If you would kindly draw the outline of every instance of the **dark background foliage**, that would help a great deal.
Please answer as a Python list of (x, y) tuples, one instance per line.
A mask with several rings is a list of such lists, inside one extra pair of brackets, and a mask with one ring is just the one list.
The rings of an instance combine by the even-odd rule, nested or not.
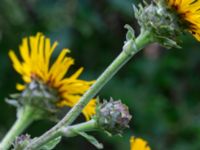
[[(135, 56), (103, 89), (98, 95), (102, 98), (108, 98), (111, 96), (115, 99), (121, 99), (124, 103), (128, 105), (133, 116), (130, 126), (130, 129), (126, 130), (123, 137), (116, 136), (110, 137), (103, 133), (94, 133), (99, 141), (105, 144), (105, 149), (114, 149), (116, 150), (129, 149), (129, 139), (131, 134), (148, 140), (152, 148), (156, 150), (200, 150), (200, 95), (200, 45), (190, 34), (182, 37), (181, 49), (175, 49), (167, 50), (155, 44), (146, 48)], [(18, 46), (24, 36), (35, 35), (38, 31), (42, 32), (53, 40), (59, 41), (59, 46), (54, 54), (55, 57), (63, 47), (67, 47), (71, 49), (71, 56), (76, 59), (76, 63), (71, 70), (76, 69), (81, 66), (85, 66), (85, 71), (81, 78), (90, 80), (96, 79), (109, 63), (120, 53), (125, 37), (126, 30), (124, 28), (124, 24), (130, 24), (135, 30), (138, 35), (139, 28), (133, 14), (132, 4), (140, 1), (128, 0), (100, 0), (98, 1), (90, 0), (1, 0), (0, 5), (0, 58), (1, 62), (0, 69), (0, 99), (0, 139), (5, 134), (15, 120), (15, 108), (5, 103), (4, 98), (9, 96), (10, 93), (16, 92), (15, 83), (20, 81), (20, 76), (12, 69), (8, 54), (9, 49), (18, 50)], [(56, 149), (61, 150), (68, 149), (72, 150), (79, 149), (96, 149), (80, 136), (68, 139), (63, 139)], [(40, 121), (33, 124), (25, 131), (34, 137), (39, 135), (55, 124), (48, 121)], [(80, 117), (78, 121), (84, 121), (83, 117)]]

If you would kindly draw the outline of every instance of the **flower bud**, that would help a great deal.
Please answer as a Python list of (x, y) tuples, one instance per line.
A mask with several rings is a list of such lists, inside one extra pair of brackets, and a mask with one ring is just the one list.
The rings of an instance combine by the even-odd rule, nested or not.
[(98, 125), (102, 128), (110, 133), (115, 134), (121, 134), (124, 129), (129, 127), (128, 124), (132, 117), (131, 116), (129, 113), (128, 107), (126, 105), (122, 104), (120, 100), (115, 101), (111, 98), (109, 102), (108, 101), (104, 101), (103, 104), (99, 104), (99, 106), (97, 106), (96, 115)]
[(18, 137), (16, 139), (13, 145), (13, 149), (11, 150), (21, 150), (27, 146), (30, 142), (31, 140), (30, 135), (26, 134), (27, 135), (21, 135)]

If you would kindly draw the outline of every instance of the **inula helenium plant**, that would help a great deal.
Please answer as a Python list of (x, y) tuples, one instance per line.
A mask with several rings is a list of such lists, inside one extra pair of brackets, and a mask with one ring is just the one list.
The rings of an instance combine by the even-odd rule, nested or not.
[[(2, 140), (0, 144), (0, 150), (7, 150), (12, 147), (13, 150), (48, 150), (55, 149), (63, 138), (71, 138), (75, 136), (81, 136), (98, 149), (102, 149), (105, 147), (94, 137), (88, 133), (98, 131), (107, 133), (110, 136), (123, 136), (123, 131), (128, 129), (132, 118), (134, 124), (138, 116), (133, 114), (129, 110), (129, 106), (124, 104), (123, 99), (119, 100), (112, 98), (109, 100), (101, 99), (101, 96), (97, 97), (100, 91), (125, 64), (138, 52), (152, 43), (157, 43), (167, 48), (180, 48), (181, 43), (180, 36), (189, 31), (199, 42), (200, 40), (200, 1), (196, 0), (154, 0), (149, 3), (145, 1), (138, 5), (134, 4), (134, 15), (140, 27), (140, 32), (137, 37), (133, 28), (129, 25), (124, 25), (128, 32), (123, 36), (126, 38), (121, 52), (107, 68), (103, 72), (97, 79), (89, 81), (79, 78), (83, 71), (82, 67), (76, 71), (68, 72), (74, 63), (74, 59), (69, 57), (70, 49), (62, 49), (54, 60), (54, 53), (58, 44), (57, 42), (52, 42), (44, 34), (40, 33), (29, 37), (23, 38), (22, 43), (19, 47), (19, 57), (14, 50), (9, 50), (9, 56), (12, 62), (13, 67), (17, 73), (21, 75), (22, 82), (16, 85), (18, 92), (17, 94), (12, 94), (5, 100), (10, 104), (16, 106), (17, 110), (17, 120)], [(55, 125), (40, 136), (34, 137), (24, 132), (34, 120), (54, 120)], [(147, 142), (141, 138), (135, 137), (134, 128), (130, 138), (130, 150), (150, 150), (156, 143)], [(85, 117), (85, 122), (75, 121), (82, 112)], [(64, 117), (60, 119), (59, 114), (65, 109)], [(94, 61), (99, 57), (91, 58)], [(67, 147), (64, 149), (71, 149)], [(135, 102), (137, 99), (133, 99)]]

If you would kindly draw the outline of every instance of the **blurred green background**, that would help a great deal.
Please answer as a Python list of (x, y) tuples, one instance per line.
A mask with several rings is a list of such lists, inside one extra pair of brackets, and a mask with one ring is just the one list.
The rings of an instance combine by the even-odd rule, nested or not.
[[(104, 143), (105, 149), (111, 149), (116, 150), (129, 149), (129, 137), (132, 135), (146, 139), (154, 150), (200, 150), (200, 144), (200, 49), (200, 45), (190, 34), (182, 37), (181, 49), (175, 49), (167, 50), (155, 44), (148, 47), (136, 55), (105, 87), (98, 95), (102, 98), (107, 98), (121, 99), (124, 103), (128, 105), (133, 116), (130, 126), (130, 129), (126, 130), (123, 137), (116, 136), (110, 137), (103, 133), (98, 132), (94, 134), (100, 142)], [(4, 98), (8, 97), (10, 93), (16, 93), (15, 83), (20, 81), (20, 76), (12, 69), (8, 54), (9, 49), (18, 50), (18, 46), (24, 36), (34, 35), (39, 31), (50, 37), (60, 43), (54, 56), (56, 56), (62, 48), (66, 47), (72, 49), (71, 56), (75, 58), (76, 62), (72, 69), (73, 71), (81, 66), (85, 66), (85, 71), (81, 77), (89, 80), (96, 79), (109, 63), (120, 53), (125, 37), (126, 30), (124, 28), (124, 24), (130, 24), (135, 30), (138, 35), (139, 28), (133, 14), (132, 4), (140, 1), (128, 0), (101, 0), (97, 1), (91, 0), (1, 0), (0, 5), (0, 73), (0, 139), (5, 134), (15, 120), (15, 108), (5, 103)], [(95, 150), (94, 147), (81, 137), (74, 137), (76, 138), (63, 139), (56, 149), (59, 150), (64, 150), (68, 149), (73, 150)], [(39, 135), (50, 128), (54, 123), (46, 121), (36, 122), (25, 131), (34, 137)], [(80, 117), (78, 121), (84, 121), (83, 117)]]

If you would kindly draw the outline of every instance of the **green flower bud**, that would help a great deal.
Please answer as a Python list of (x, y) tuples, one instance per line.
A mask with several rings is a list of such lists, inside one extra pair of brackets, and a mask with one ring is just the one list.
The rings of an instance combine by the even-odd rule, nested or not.
[(103, 104), (99, 104), (99, 106), (97, 106), (96, 115), (98, 125), (102, 128), (110, 133), (114, 134), (118, 134), (122, 133), (124, 129), (129, 127), (128, 124), (132, 117), (131, 116), (129, 113), (128, 107), (126, 105), (122, 104), (120, 100), (116, 101), (113, 101), (112, 97), (109, 102), (105, 100)]

